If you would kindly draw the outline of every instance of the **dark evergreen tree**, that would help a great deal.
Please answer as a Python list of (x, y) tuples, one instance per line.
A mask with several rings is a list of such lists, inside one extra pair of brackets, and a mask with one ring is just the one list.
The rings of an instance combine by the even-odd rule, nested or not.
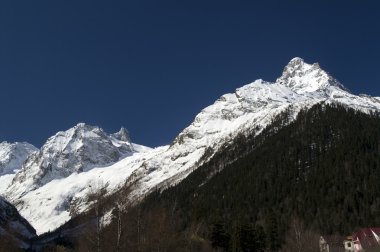
[(247, 252), (258, 251), (256, 250), (257, 242), (257, 238), (255, 233), (255, 229), (253, 228), (249, 225), (242, 225), (240, 231), (240, 243), (241, 249), (243, 252)]
[(227, 251), (229, 247), (230, 240), (230, 236), (226, 231), (225, 226), (223, 223), (219, 222), (217, 223), (215, 223), (212, 227), (211, 242), (213, 247), (222, 249), (225, 251)]

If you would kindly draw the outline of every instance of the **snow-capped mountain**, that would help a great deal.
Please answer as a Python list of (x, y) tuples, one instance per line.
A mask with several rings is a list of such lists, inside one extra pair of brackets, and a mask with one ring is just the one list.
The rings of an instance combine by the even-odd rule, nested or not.
[(150, 158), (146, 158), (140, 167), (135, 170), (131, 176), (132, 180), (138, 182), (136, 194), (143, 195), (155, 188), (176, 183), (188, 175), (192, 170), (197, 168), (202, 162), (206, 162), (223, 144), (228, 142), (238, 134), (255, 130), (256, 134), (260, 133), (263, 128), (270, 124), (273, 118), (290, 107), (294, 119), (300, 110), (309, 108), (318, 103), (339, 103), (367, 113), (371, 111), (380, 111), (380, 99), (367, 96), (359, 96), (352, 94), (340, 83), (326, 72), (317, 64), (306, 64), (302, 58), (294, 58), (285, 67), (282, 74), (274, 83), (266, 82), (260, 79), (238, 89), (233, 93), (223, 95), (212, 105), (202, 110), (196, 117), (192, 124), (181, 132), (170, 146), (162, 147), (162, 152)]
[[(119, 132), (112, 134), (108, 134), (98, 127), (80, 123), (68, 130), (60, 132), (49, 138), (39, 151), (33, 153), (26, 159), (21, 168), (17, 173), (12, 175), (13, 179), (9, 185), (9, 178), (4, 179), (6, 187), (0, 193), (4, 195), (15, 204), (23, 216), (30, 220), (34, 226), (39, 227), (42, 225), (48, 226), (46, 231), (54, 229), (47, 225), (54, 216), (60, 218), (63, 216), (63, 221), (70, 219), (68, 211), (71, 205), (71, 201), (78, 195), (74, 194), (89, 188), (89, 185), (97, 185), (97, 181), (103, 177), (103, 174), (98, 174), (98, 169), (92, 168), (109, 166), (124, 158), (150, 150), (150, 148), (135, 144), (130, 141), (129, 134), (125, 128), (121, 128)], [(61, 221), (54, 222), (59, 224), (52, 227), (57, 227), (64, 222)], [(120, 175), (114, 174), (115, 178)], [(1, 182), (4, 177), (0, 177)]]
[(30, 155), (23, 165), (21, 170), (17, 173), (11, 184), (10, 189), (13, 195), (21, 196), (27, 192), (35, 189), (55, 179), (59, 179), (64, 178), (74, 173), (84, 172), (96, 166), (104, 166), (112, 164), (124, 157), (133, 154), (133, 146), (129, 138), (128, 132), (123, 128), (117, 133), (110, 135), (104, 132), (101, 128), (80, 123), (74, 127), (66, 131), (62, 131), (48, 139), (46, 143), (42, 146), (41, 150)]
[(299, 58), (293, 58), (289, 63), (284, 69), (281, 77), (277, 79), (276, 83), (283, 85), (289, 88), (293, 91), (299, 94), (302, 93), (311, 93), (317, 91), (328, 91), (330, 87), (338, 87), (341, 89), (345, 90), (344, 86), (320, 68), (319, 64), (317, 63), (312, 64), (312, 65), (304, 63), (303, 59)]
[(15, 207), (10, 203), (4, 199), (5, 198), (0, 197), (0, 240), (3, 239), (11, 240), (17, 244), (21, 247), (27, 248), (28, 244), (25, 241), (37, 235), (33, 227), (20, 215)]
[(21, 142), (10, 143), (6, 142), (2, 142), (0, 145), (0, 176), (2, 175), (15, 173), (16, 170), (21, 169), (21, 167), (24, 162), (28, 157), (30, 155), (38, 150), (37, 148), (30, 144), (25, 142), (19, 143)]
[[(274, 83), (257, 80), (238, 89), (233, 93), (223, 95), (213, 104), (205, 108), (197, 115), (192, 124), (183, 130), (170, 145), (149, 149), (130, 143), (128, 134), (121, 132), (106, 137), (120, 153), (119, 141), (129, 143), (130, 149), (129, 155), (108, 167), (105, 163), (112, 163), (123, 155), (113, 158), (114, 149), (105, 140), (100, 142), (111, 148), (107, 155), (102, 151), (104, 147), (84, 148), (89, 152), (85, 159), (77, 157), (75, 153), (80, 149), (77, 141), (70, 142), (74, 133), (70, 131), (58, 133), (47, 142), (40, 152), (29, 158), (6, 192), (8, 199), (15, 203), (20, 212), (29, 220), (39, 233), (54, 229), (70, 219), (69, 209), (74, 208), (80, 212), (85, 211), (88, 205), (87, 196), (94, 187), (89, 188), (89, 184), (105, 187), (109, 195), (127, 183), (134, 185), (130, 198), (137, 199), (156, 189), (177, 183), (215, 154), (219, 148), (239, 134), (251, 132), (260, 133), (263, 128), (270, 124), (275, 116), (289, 108), (294, 119), (300, 110), (309, 108), (318, 103), (339, 103), (367, 113), (371, 111), (380, 111), (380, 98), (351, 94), (345, 87), (316, 64), (307, 64), (300, 58), (294, 58), (288, 64), (281, 75)], [(96, 131), (90, 130), (81, 137), (97, 135)], [(91, 161), (83, 163), (89, 154)], [(101, 154), (100, 161), (94, 158)], [(62, 153), (65, 146), (70, 146)], [(67, 141), (75, 144), (67, 145)]]

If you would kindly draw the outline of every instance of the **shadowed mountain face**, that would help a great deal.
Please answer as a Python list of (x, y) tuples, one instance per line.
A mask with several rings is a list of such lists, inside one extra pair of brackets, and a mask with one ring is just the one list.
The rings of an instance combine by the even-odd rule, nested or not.
[(6, 248), (17, 247), (28, 248), (30, 239), (36, 236), (36, 232), (34, 228), (20, 215), (15, 207), (10, 203), (3, 198), (1, 196), (0, 199), (0, 251), (7, 251)]

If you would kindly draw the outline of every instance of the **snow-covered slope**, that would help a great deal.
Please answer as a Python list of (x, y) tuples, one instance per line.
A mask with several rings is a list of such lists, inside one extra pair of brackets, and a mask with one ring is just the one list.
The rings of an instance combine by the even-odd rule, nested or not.
[(22, 165), (29, 155), (38, 150), (37, 148), (30, 144), (25, 142), (20, 143), (20, 142), (11, 143), (5, 142), (0, 142), (0, 175), (10, 174), (14, 173), (21, 168)]
[(70, 219), (73, 214), (81, 213), (87, 209), (89, 205), (88, 201), (88, 196), (96, 190), (103, 188), (110, 194), (122, 186), (131, 173), (141, 165), (141, 161), (152, 156), (156, 155), (162, 150), (159, 148), (145, 153), (143, 152), (140, 153), (136, 152), (130, 156), (112, 165), (98, 168), (94, 168), (86, 172), (74, 173), (63, 179), (56, 179), (34, 190), (30, 191), (18, 199), (12, 198), (12, 194), (8, 194), (8, 198), (12, 200), (22, 215), (27, 218), (36, 230), (38, 234), (53, 230), (63, 224)]
[[(0, 192), (17, 206), (20, 212), (24, 216), (36, 227), (39, 233), (54, 229), (69, 219), (69, 211), (73, 202), (82, 196), (85, 198), (87, 190), (91, 185), (95, 187), (100, 185), (102, 179), (115, 180), (111, 185), (118, 185), (120, 181), (119, 175), (112, 165), (118, 161), (130, 156), (131, 160), (140, 154), (152, 150), (147, 147), (132, 143), (126, 129), (122, 127), (119, 132), (109, 135), (98, 127), (80, 123), (68, 130), (60, 132), (48, 139), (39, 151), (32, 153), (26, 160), (19, 171), (15, 174), (11, 183)], [(111, 169), (104, 171), (94, 168), (111, 166)], [(9, 177), (1, 176), (0, 180), (9, 183)], [(80, 209), (85, 210), (85, 201)], [(125, 173), (121, 173), (123, 179)], [(108, 171), (112, 173), (107, 175)]]
[[(67, 210), (74, 208), (79, 212), (85, 211), (87, 204), (87, 196), (94, 187), (105, 187), (110, 194), (127, 183), (133, 183), (134, 187), (131, 197), (136, 199), (147, 194), (156, 188), (164, 187), (180, 181), (192, 171), (208, 160), (222, 145), (232, 140), (237, 134), (252, 132), (258, 133), (271, 122), (274, 117), (289, 108), (294, 119), (301, 109), (309, 108), (318, 103), (339, 103), (365, 112), (374, 111), (380, 111), (380, 99), (362, 95), (353, 95), (336, 80), (316, 64), (308, 64), (299, 58), (293, 58), (285, 68), (281, 76), (273, 83), (257, 80), (238, 89), (233, 93), (223, 95), (215, 103), (201, 111), (190, 125), (181, 132), (170, 145), (151, 149), (139, 147), (140, 153), (135, 152), (131, 155), (112, 165), (106, 166), (102, 163), (91, 162), (90, 165), (98, 168), (85, 169), (80, 173), (76, 173), (79, 169), (73, 166), (69, 173), (60, 174), (47, 179), (40, 179), (40, 165), (36, 166), (37, 172), (27, 174), (25, 167), (11, 186), (7, 190), (7, 196), (17, 207), (20, 211), (35, 227), (39, 233), (54, 229), (71, 218)], [(38, 183), (34, 183), (32, 189), (27, 190), (29, 178), (37, 175)], [(123, 141), (129, 139), (111, 134), (111, 138)], [(43, 153), (49, 157), (50, 152), (46, 151)], [(77, 148), (71, 148), (67, 155)], [(54, 148), (54, 153), (60, 150)]]
[(28, 244), (24, 242), (37, 235), (33, 227), (22, 217), (20, 215), (15, 207), (10, 203), (4, 199), (5, 198), (0, 197), (0, 240), (5, 239), (9, 240), (10, 239), (21, 247), (26, 248), (28, 247)]
[(32, 145), (28, 143), (24, 142), (20, 143), (21, 142), (10, 143), (6, 142), (2, 142), (0, 145), (0, 195), (2, 195), (5, 190), (11, 183), (17, 171), (21, 169), (23, 164), (28, 157), (33, 153), (38, 151), (38, 149)]

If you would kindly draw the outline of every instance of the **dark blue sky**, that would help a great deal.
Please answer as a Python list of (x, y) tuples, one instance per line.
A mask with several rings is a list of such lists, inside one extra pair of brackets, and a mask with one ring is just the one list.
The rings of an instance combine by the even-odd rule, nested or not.
[(214, 102), (218, 97), (258, 78), (273, 81), (280, 75), (284, 66), (292, 57), (299, 56), (310, 62), (317, 62), (355, 93), (366, 93), (380, 97), (380, 76), (379, 72), (380, 46), (380, 5), (375, 1), (220, 1), (164, 1), (29, 1), (2, 1), (0, 8), (0, 95), (0, 141), (27, 141), (39, 146), (50, 136), (61, 130), (65, 130), (80, 122), (99, 125), (109, 132), (117, 131), (121, 125), (128, 127), (134, 142), (152, 146), (169, 143), (182, 129), (188, 125), (202, 108)]

